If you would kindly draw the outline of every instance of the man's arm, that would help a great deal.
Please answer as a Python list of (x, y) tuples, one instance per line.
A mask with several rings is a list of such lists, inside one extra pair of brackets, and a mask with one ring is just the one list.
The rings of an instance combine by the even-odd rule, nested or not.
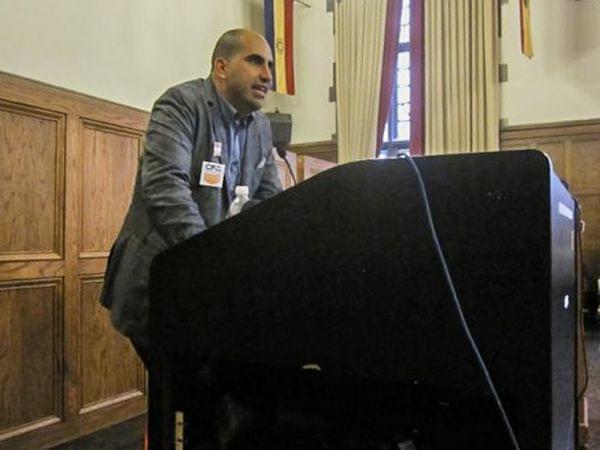
[(146, 136), (145, 154), (142, 159), (142, 188), (148, 211), (152, 221), (169, 246), (176, 244), (207, 228), (204, 220), (192, 198), (191, 187), (191, 169), (195, 130), (198, 119), (181, 92), (175, 89), (170, 89), (158, 99), (153, 108)]

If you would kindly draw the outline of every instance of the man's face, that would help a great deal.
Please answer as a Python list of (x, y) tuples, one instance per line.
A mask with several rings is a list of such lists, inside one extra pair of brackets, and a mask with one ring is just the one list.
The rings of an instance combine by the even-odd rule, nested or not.
[(243, 115), (262, 108), (272, 81), (272, 75), (273, 59), (271, 50), (269, 45), (261, 36), (250, 34), (242, 37), (243, 49), (228, 60), (222, 60), (222, 74), (224, 82), (224, 95), (227, 101), (233, 105)]

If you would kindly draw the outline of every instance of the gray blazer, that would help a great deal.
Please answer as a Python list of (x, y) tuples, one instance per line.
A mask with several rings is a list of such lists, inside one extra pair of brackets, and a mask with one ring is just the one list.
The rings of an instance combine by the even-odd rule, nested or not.
[[(223, 144), (222, 161), (227, 166), (227, 129), (222, 117), (217, 93), (211, 80), (198, 79), (175, 86), (166, 91), (154, 104), (145, 138), (145, 151), (140, 161), (132, 201), (121, 230), (110, 252), (101, 299), (102, 305), (111, 310), (111, 319), (114, 326), (136, 344), (148, 348), (148, 319), (149, 303), (148, 296), (149, 270), (152, 259), (161, 251), (194, 235), (224, 220), (229, 203), (226, 180), (222, 189), (198, 185), (203, 162), (212, 159), (212, 142), (219, 141)], [(251, 199), (260, 201), (273, 196), (282, 191), (272, 153), (272, 137), (269, 122), (262, 113), (257, 112), (248, 129), (240, 176), (240, 184), (249, 186)]]

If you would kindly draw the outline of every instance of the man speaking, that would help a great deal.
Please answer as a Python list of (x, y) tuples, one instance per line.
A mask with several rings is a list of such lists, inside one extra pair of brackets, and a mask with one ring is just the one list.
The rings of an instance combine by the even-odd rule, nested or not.
[(150, 263), (158, 253), (222, 221), (233, 198), (236, 186), (248, 186), (251, 200), (257, 202), (271, 197), (282, 191), (272, 154), (272, 139), (269, 121), (259, 111), (271, 86), (273, 58), (270, 46), (261, 35), (249, 30), (230, 30), (220, 37), (213, 51), (210, 77), (194, 80), (169, 88), (154, 104), (145, 138), (145, 150), (140, 162), (132, 201), (123, 225), (110, 253), (101, 300), (102, 305), (110, 309), (114, 327), (130, 339), (142, 360), (148, 365), (149, 340), (148, 332), (149, 298), (148, 291)]

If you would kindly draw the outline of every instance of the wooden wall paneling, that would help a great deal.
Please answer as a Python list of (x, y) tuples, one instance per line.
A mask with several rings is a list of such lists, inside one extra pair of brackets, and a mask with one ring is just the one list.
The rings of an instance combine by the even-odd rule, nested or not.
[(567, 147), (568, 149), (569, 142), (560, 142), (539, 142), (535, 147), (549, 156), (552, 162), (554, 171), (564, 180), (568, 179), (568, 167), (566, 163)]
[(81, 321), (83, 325), (80, 355), (82, 371), (81, 380), (81, 406), (80, 413), (84, 414), (117, 402), (121, 402), (142, 395), (145, 391), (144, 369), (128, 340), (124, 338), (113, 328), (108, 315), (99, 302), (102, 285), (102, 277), (83, 277), (80, 282), (81, 290)]
[(59, 113), (20, 105), (4, 101), (0, 102), (0, 181), (0, 261), (47, 259), (61, 259), (63, 251), (64, 183), (65, 126), (65, 116)]
[(141, 154), (143, 132), (110, 124), (81, 119), (80, 128), (81, 138), (79, 194), (80, 229), (78, 249), (79, 301), (79, 334), (81, 345), (77, 348), (80, 360), (79, 401), (79, 414), (86, 414), (117, 403), (145, 394), (144, 369), (128, 340), (119, 334), (111, 325), (108, 312), (98, 303), (102, 285), (102, 276), (110, 248), (120, 229), (131, 200), (139, 158)]
[(568, 156), (568, 165), (573, 176), (571, 178), (572, 187), (576, 192), (584, 194), (593, 194), (600, 193), (600, 138), (593, 140), (582, 139), (580, 140), (573, 140)]
[[(110, 329), (108, 314), (97, 302), (109, 244), (124, 212), (113, 208), (94, 216), (99, 201), (102, 206), (104, 192), (86, 203), (83, 190), (85, 165), (104, 179), (102, 157), (85, 160), (84, 131), (95, 127), (105, 133), (97, 140), (102, 144), (94, 149), (109, 159), (121, 150), (135, 146), (138, 154), (141, 147), (140, 140), (147, 123), (148, 113), (6, 74), (0, 73), (0, 185), (0, 207), (9, 210), (12, 230), (7, 232), (4, 222), (0, 228), (0, 286), (43, 285), (50, 279), (62, 280), (55, 300), (62, 308), (53, 316), (62, 333), (58, 338), (62, 355), (56, 356), (60, 386), (53, 395), (61, 398), (59, 412), (45, 418), (47, 407), (36, 410), (44, 397), (31, 390), (40, 399), (37, 404), (28, 396), (21, 396), (24, 411), (33, 411), (0, 426), (0, 449), (45, 448), (143, 413), (146, 407), (144, 373), (132, 353), (122, 357), (127, 341)], [(90, 329), (102, 334), (101, 327), (107, 329), (105, 339), (113, 339), (113, 351), (121, 357), (120, 366), (136, 374), (135, 383), (127, 374), (124, 388), (112, 379), (113, 391), (89, 378), (93, 370), (87, 366), (89, 355), (97, 349), (91, 346)], [(2, 398), (5, 386), (14, 379), (7, 376), (10, 367), (2, 356), (7, 348), (3, 340), (0, 344), (0, 396), (8, 411), (22, 406), (12, 397)], [(45, 327), (36, 326), (36, 318), (45, 314), (26, 314), (28, 342), (38, 342), (41, 349), (46, 349)], [(6, 323), (16, 323), (20, 310), (10, 307), (6, 317), (0, 317), (0, 337)], [(131, 400), (121, 396), (117, 403), (103, 398), (118, 390), (130, 391)], [(36, 384), (47, 393), (51, 376)], [(84, 233), (82, 226), (86, 206), (86, 220), (93, 228)], [(14, 421), (28, 420), (33, 417), (33, 423), (13, 425)], [(111, 184), (105, 187), (91, 184), (92, 189), (111, 189)], [(123, 169), (113, 160), (109, 167)], [(46, 223), (36, 231), (36, 222)], [(24, 357), (23, 351), (10, 351)], [(15, 201), (20, 195), (26, 203)]]
[(582, 217), (585, 222), (585, 229), (582, 236), (583, 254), (583, 262), (588, 274), (596, 280), (600, 275), (600, 195), (577, 195), (581, 207)]
[(570, 185), (571, 190), (578, 200), (582, 208), (582, 216), (587, 226), (582, 238), (584, 250), (583, 259), (589, 274), (596, 277), (600, 276), (600, 120), (582, 121), (510, 127), (501, 131), (501, 149), (508, 150), (522, 148), (537, 148), (545, 152), (551, 157), (555, 171)]
[(596, 140), (582, 139), (573, 140), (567, 159), (570, 173), (574, 175), (570, 179), (571, 186), (580, 203), (582, 216), (586, 224), (582, 239), (584, 253), (583, 258), (584, 265), (590, 274), (595, 274), (596, 278), (600, 276), (600, 135)]
[(63, 340), (61, 279), (0, 282), (0, 440), (4, 440), (31, 430), (62, 420), (62, 344)]
[(111, 246), (120, 229), (131, 201), (143, 134), (137, 130), (131, 130), (89, 121), (83, 121), (83, 139), (82, 148), (83, 168), (81, 190), (82, 194), (82, 213), (80, 257), (107, 257)]
[(315, 175), (331, 168), (335, 166), (335, 163), (310, 156), (304, 155), (299, 155), (298, 158), (298, 182), (303, 181)]

